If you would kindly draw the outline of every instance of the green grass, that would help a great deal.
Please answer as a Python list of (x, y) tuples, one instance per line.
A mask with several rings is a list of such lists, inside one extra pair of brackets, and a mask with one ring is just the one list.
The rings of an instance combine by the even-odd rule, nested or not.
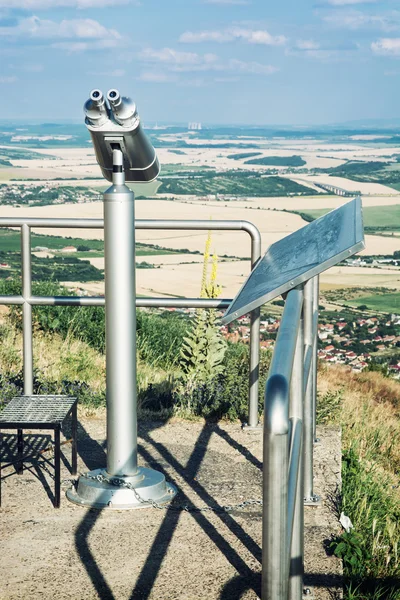
[(287, 157), (281, 156), (267, 156), (259, 158), (249, 160), (245, 161), (245, 164), (261, 165), (270, 166), (277, 166), (298, 167), (303, 166), (307, 163), (301, 157), (297, 155)]
[[(272, 197), (276, 196), (305, 195), (309, 196), (314, 194), (311, 189), (289, 179), (276, 176), (263, 177), (258, 173), (242, 171), (232, 171), (223, 173), (211, 173), (193, 177), (172, 179), (164, 179), (159, 190), (160, 193), (169, 193), (178, 195), (183, 194), (190, 194), (202, 196), (209, 194), (223, 194), (237, 196), (261, 197), (266, 196)], [(314, 195), (318, 195), (317, 191)]]
[[(96, 240), (55, 236), (49, 236), (32, 233), (31, 238), (31, 245), (32, 249), (39, 247), (45, 247), (51, 250), (59, 250), (67, 246), (85, 246), (96, 252), (77, 252), (72, 255), (78, 258), (88, 259), (91, 257), (100, 257), (104, 255), (104, 242), (101, 240)], [(19, 252), (21, 244), (20, 232), (8, 229), (0, 228), (0, 251), (5, 251)], [(160, 248), (153, 246), (140, 243), (136, 245), (136, 256), (163, 255), (176, 254), (180, 253), (170, 249)]]
[[(104, 245), (102, 240), (86, 240), (79, 238), (72, 238), (56, 236), (49, 236), (32, 233), (31, 238), (31, 242), (32, 248), (39, 246), (55, 250), (58, 250), (70, 245), (75, 246), (84, 245), (96, 250), (103, 250)], [(19, 231), (0, 228), (0, 251), (12, 251), (17, 252), (20, 250), (21, 238)]]
[(227, 158), (235, 160), (240, 160), (252, 158), (256, 156), (258, 156), (262, 154), (261, 152), (249, 152), (245, 153), (241, 153), (231, 154), (227, 156)]
[(398, 440), (400, 433), (398, 417), (398, 406), (400, 395), (400, 386), (398, 382), (388, 379), (377, 373), (349, 373), (342, 369), (322, 367), (319, 379), (327, 393), (318, 396), (317, 422), (324, 425), (329, 424), (341, 425), (342, 431), (342, 488), (335, 501), (337, 516), (342, 512), (349, 517), (354, 528), (331, 539), (330, 551), (343, 560), (344, 574), (344, 600), (400, 600), (400, 585), (399, 578), (400, 500), (398, 492), (399, 452)]
[[(363, 210), (363, 220), (366, 231), (372, 232), (374, 231), (378, 233), (381, 230), (400, 230), (400, 205), (390, 205), (388, 206), (364, 207)], [(331, 211), (328, 209), (313, 209), (311, 210), (298, 211), (299, 215), (308, 217), (308, 220), (313, 220), (318, 218)]]
[(386, 293), (382, 295), (377, 295), (361, 296), (353, 300), (346, 301), (346, 304), (356, 307), (362, 305), (366, 305), (369, 310), (375, 310), (379, 312), (388, 313), (400, 313), (400, 293)]

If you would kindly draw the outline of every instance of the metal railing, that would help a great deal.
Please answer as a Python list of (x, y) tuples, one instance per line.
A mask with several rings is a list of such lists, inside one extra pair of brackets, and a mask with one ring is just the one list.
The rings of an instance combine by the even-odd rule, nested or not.
[(304, 505), (318, 503), (313, 491), (313, 447), (315, 436), (318, 311), (319, 284), (317, 276), (288, 292), (273, 355), (265, 392), (263, 464), (264, 468), (263, 485), (262, 580), (262, 600), (300, 600), (303, 596), (304, 530)]
[[(104, 219), (8, 218), (0, 218), (0, 227), (21, 228), (22, 295), (0, 296), (0, 305), (21, 305), (23, 316), (23, 365), (24, 395), (33, 394), (33, 344), (32, 321), (32, 306), (38, 305), (59, 306), (105, 306), (105, 298), (93, 296), (32, 296), (31, 248), (31, 228), (40, 228), (104, 229)], [(237, 220), (135, 220), (135, 228), (149, 230), (196, 230), (245, 231), (251, 237), (251, 269), (255, 267), (261, 256), (261, 237), (258, 228), (248, 221)], [(257, 427), (259, 421), (258, 412), (260, 309), (251, 312), (250, 334), (249, 399), (249, 407), (248, 426)], [(227, 308), (232, 299), (175, 298), (137, 298), (136, 307), (212, 308)]]

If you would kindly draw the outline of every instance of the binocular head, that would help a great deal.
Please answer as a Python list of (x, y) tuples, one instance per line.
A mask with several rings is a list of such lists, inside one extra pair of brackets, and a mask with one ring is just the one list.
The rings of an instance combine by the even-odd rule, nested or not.
[(84, 106), (85, 116), (85, 123), (91, 135), (95, 151), (97, 161), (105, 178), (112, 182), (113, 160), (113, 149), (119, 148), (123, 155), (123, 165), (126, 181), (135, 182), (148, 182), (154, 180), (160, 172), (160, 166), (154, 148), (145, 134), (142, 127), (135, 103), (129, 98), (120, 96), (118, 90), (114, 89), (109, 90), (106, 99), (100, 90), (94, 88)]

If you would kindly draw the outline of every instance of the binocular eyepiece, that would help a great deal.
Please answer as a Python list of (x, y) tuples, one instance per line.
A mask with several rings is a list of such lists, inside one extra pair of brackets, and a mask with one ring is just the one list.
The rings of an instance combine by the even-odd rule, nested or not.
[(157, 176), (160, 169), (157, 157), (154, 149), (144, 132), (140, 122), (135, 103), (129, 98), (121, 96), (118, 90), (112, 89), (108, 91), (106, 99), (100, 89), (93, 89), (84, 107), (85, 117), (85, 123), (91, 135), (95, 150), (97, 161), (105, 178), (112, 182), (112, 172), (113, 168), (112, 159), (113, 149), (117, 146), (121, 149), (124, 161), (123, 165), (126, 181), (137, 182), (146, 182), (154, 180)]

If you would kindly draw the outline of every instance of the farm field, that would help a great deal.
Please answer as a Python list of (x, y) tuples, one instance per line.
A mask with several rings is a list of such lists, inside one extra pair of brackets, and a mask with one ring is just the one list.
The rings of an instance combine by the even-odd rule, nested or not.
[[(364, 227), (368, 228), (368, 231), (384, 229), (389, 231), (392, 230), (400, 230), (400, 204), (397, 205), (374, 207), (363, 206), (363, 213)], [(316, 209), (312, 210), (301, 211), (303, 212), (312, 219), (316, 219), (328, 212), (326, 209)]]
[(386, 293), (382, 294), (361, 296), (356, 299), (347, 301), (346, 304), (357, 307), (357, 306), (364, 305), (368, 307), (368, 309), (388, 313), (400, 313), (400, 293)]
[[(400, 153), (400, 145), (387, 144), (379, 137), (350, 137), (332, 142), (327, 139), (293, 137), (219, 136), (184, 132), (173, 134), (152, 130), (150, 134), (156, 147), (162, 170), (160, 181), (136, 186), (136, 219), (227, 219), (249, 221), (255, 224), (261, 232), (263, 253), (272, 243), (307, 224), (297, 212), (316, 217), (351, 200), (322, 190), (315, 183), (332, 183), (351, 191), (362, 190), (365, 225), (367, 229), (365, 254), (390, 254), (400, 250), (400, 202), (400, 194), (393, 188), (370, 181), (355, 181), (333, 173), (352, 173), (348, 161), (362, 161), (371, 165), (396, 161), (395, 156)], [(197, 297), (207, 231), (141, 230), (137, 229), (137, 243), (160, 247), (137, 247), (137, 256), (157, 267), (157, 271), (141, 269), (138, 275), (138, 294), (146, 295), (178, 294)], [(62, 147), (62, 142), (38, 149), (33, 148), (33, 138), (29, 148), (1, 148), (1, 157), (7, 164), (0, 168), (0, 182), (18, 178), (9, 185), (38, 186), (38, 178), (47, 186), (86, 186), (99, 192), (107, 188), (109, 184), (101, 177), (91, 146), (76, 148), (68, 141), (69, 147)], [(219, 256), (218, 274), (225, 296), (234, 296), (247, 276), (249, 267), (250, 239), (245, 232), (214, 231), (211, 250)], [(35, 229), (32, 233), (32, 247), (41, 246), (49, 249), (49, 254), (66, 246), (86, 246), (93, 251), (74, 253), (75, 258), (89, 261), (96, 268), (102, 270), (104, 266), (102, 230)], [(94, 201), (38, 207), (28, 206), (20, 207), (0, 206), (0, 217), (14, 217), (103, 218), (103, 203)], [(387, 269), (357, 269), (333, 268), (322, 276), (321, 285), (336, 287), (357, 284), (367, 287), (386, 286), (395, 290), (400, 288), (398, 271)], [(0, 231), (0, 251), (20, 251), (19, 231)], [(229, 198), (217, 198), (216, 194), (226, 194)], [(139, 199), (158, 194), (159, 198)], [(99, 290), (103, 283), (92, 284)], [(49, 181), (57, 176), (61, 181)], [(380, 226), (386, 230), (380, 236)], [(243, 259), (239, 263), (231, 257)]]

